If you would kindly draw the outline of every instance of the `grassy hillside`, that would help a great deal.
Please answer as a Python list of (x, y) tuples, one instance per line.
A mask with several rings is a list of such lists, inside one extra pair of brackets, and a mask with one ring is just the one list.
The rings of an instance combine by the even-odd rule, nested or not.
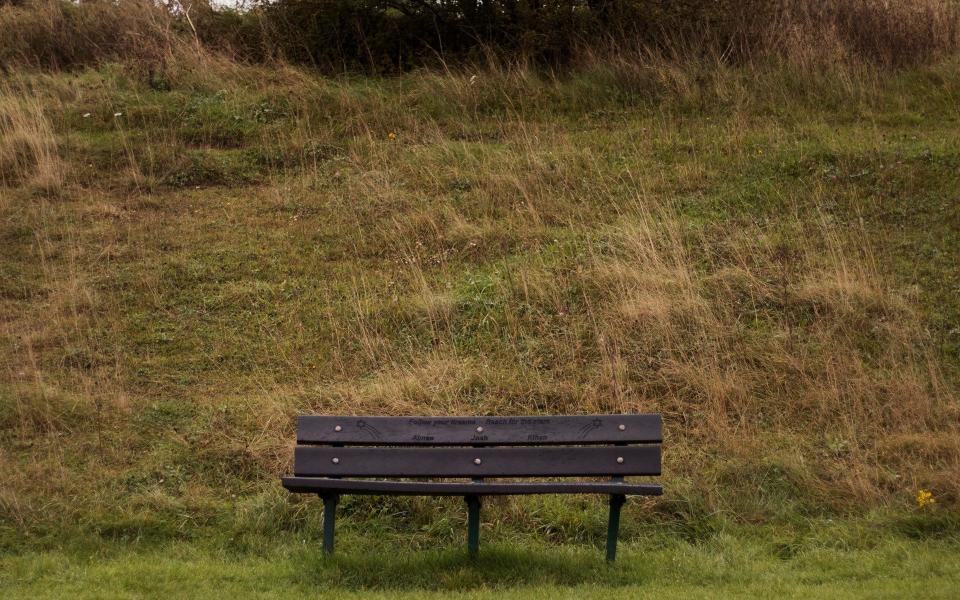
[[(418, 414), (658, 411), (667, 418), (666, 497), (639, 506), (631, 517), (702, 524), (719, 518), (751, 521), (891, 509), (910, 512), (918, 488), (933, 490), (942, 514), (956, 507), (960, 440), (957, 417), (960, 154), (955, 63), (893, 73), (847, 68), (802, 76), (784, 67), (731, 68), (713, 64), (602, 66), (554, 80), (522, 70), (454, 74), (416, 73), (393, 79), (323, 79), (287, 68), (242, 67), (210, 59), (198, 73), (175, 73), (160, 87), (114, 64), (74, 73), (19, 73), (3, 87), (2, 313), (3, 525), (7, 542), (28, 534), (57, 538), (65, 528), (123, 537), (191, 535), (206, 524), (294, 530), (310, 526), (315, 503), (286, 496), (276, 483), (290, 463), (293, 416), (300, 412)], [(556, 527), (557, 515), (539, 514), (528, 500), (509, 500), (493, 510), (504, 521)], [(435, 501), (391, 502), (427, 521)]]
[[(857, 582), (895, 571), (907, 555), (910, 567), (876, 590), (894, 596), (947, 589), (955, 577), (960, 489), (960, 72), (956, 58), (897, 70), (848, 62), (817, 66), (772, 60), (737, 66), (701, 59), (597, 59), (556, 77), (521, 67), (412, 72), (395, 78), (324, 77), (280, 64), (245, 66), (201, 52), (147, 70), (138, 62), (103, 62), (74, 71), (15, 69), (0, 82), (0, 551), (0, 583), (18, 594), (62, 595), (64, 581), (93, 596), (108, 582), (118, 594), (181, 593), (214, 572), (241, 589), (282, 580), (302, 594), (321, 581), (356, 590), (475, 592), (500, 585), (525, 587), (583, 584), (587, 593), (609, 596), (608, 585), (755, 594), (858, 595)], [(593, 497), (492, 499), (484, 510), (484, 540), (506, 545), (478, 570), (431, 546), (459, 548), (465, 514), (457, 500), (345, 498), (344, 538), (368, 558), (320, 564), (315, 556), (320, 504), (282, 491), (277, 478), (290, 468), (295, 414), (547, 414), (654, 410), (666, 416), (665, 497), (628, 503), (624, 527), (626, 574), (615, 580), (585, 558), (605, 535), (605, 507)], [(537, 577), (514, 566), (560, 542), (570, 557), (547, 555)], [(848, 571), (828, 569), (844, 555), (859, 561)], [(390, 555), (397, 547), (421, 550), (406, 562)], [(919, 490), (931, 490), (935, 503), (917, 506)], [(157, 588), (139, 588), (150, 564)], [(645, 572), (642, 551), (665, 569)], [(435, 578), (447, 567), (464, 578)]]

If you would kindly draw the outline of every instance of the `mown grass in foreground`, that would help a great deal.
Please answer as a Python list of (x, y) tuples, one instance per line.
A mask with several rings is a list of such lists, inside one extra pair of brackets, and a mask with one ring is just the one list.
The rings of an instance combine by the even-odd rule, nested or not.
[(516, 539), (485, 543), (477, 560), (470, 560), (462, 547), (417, 550), (398, 540), (384, 543), (355, 530), (341, 537), (339, 553), (330, 558), (321, 554), (317, 541), (289, 539), (260, 547), (256, 552), (236, 552), (203, 544), (169, 543), (156, 546), (109, 545), (94, 552), (46, 551), (0, 557), (0, 593), (8, 597), (59, 598), (207, 597), (494, 598), (662, 598), (665, 594), (682, 597), (815, 598), (952, 598), (960, 581), (960, 553), (956, 541), (917, 540), (866, 531), (855, 546), (811, 540), (796, 545), (777, 541), (776, 531), (725, 532), (704, 543), (692, 543), (661, 535), (623, 545), (617, 563), (607, 565), (598, 546), (552, 545)]

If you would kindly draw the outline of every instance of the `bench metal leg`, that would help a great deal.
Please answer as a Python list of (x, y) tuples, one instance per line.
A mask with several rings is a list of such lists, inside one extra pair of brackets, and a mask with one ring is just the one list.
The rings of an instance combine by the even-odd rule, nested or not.
[(615, 561), (616, 555), (621, 508), (627, 498), (623, 495), (610, 495), (610, 502), (608, 526), (606, 552), (606, 560), (610, 562)]
[(339, 498), (338, 494), (321, 495), (324, 503), (323, 536), (323, 545), (324, 551), (328, 554), (332, 554), (334, 550), (335, 528), (336, 508)]
[(480, 521), (480, 498), (477, 496), (466, 496), (465, 500), (468, 506), (468, 551), (471, 556), (476, 556), (479, 549)]

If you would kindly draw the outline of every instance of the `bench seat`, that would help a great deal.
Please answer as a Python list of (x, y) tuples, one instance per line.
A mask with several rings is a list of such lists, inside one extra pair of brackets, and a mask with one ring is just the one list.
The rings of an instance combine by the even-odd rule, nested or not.
[(652, 496), (662, 495), (663, 489), (661, 485), (601, 482), (513, 482), (489, 483), (417, 481), (334, 479), (322, 477), (284, 477), (282, 481), (284, 488), (295, 493), (313, 493), (322, 494), (326, 492), (360, 494), (415, 495), (443, 496), (490, 495), (575, 494), (633, 495)]
[(282, 486), (293, 493), (317, 494), (323, 501), (323, 549), (333, 553), (337, 503), (343, 495), (462, 496), (467, 505), (467, 548), (472, 557), (479, 549), (481, 503), (485, 496), (548, 494), (596, 494), (609, 496), (606, 560), (615, 560), (621, 509), (628, 496), (661, 496), (664, 488), (654, 483), (636, 483), (626, 478), (661, 475), (662, 416), (655, 414), (609, 414), (605, 415), (452, 416), (399, 416), (301, 415), (298, 419), (292, 476), (282, 477)]

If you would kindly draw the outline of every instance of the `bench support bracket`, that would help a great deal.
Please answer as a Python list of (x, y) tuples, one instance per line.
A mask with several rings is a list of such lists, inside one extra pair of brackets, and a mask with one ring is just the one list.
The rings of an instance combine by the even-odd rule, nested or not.
[(323, 545), (324, 551), (328, 554), (332, 554), (334, 550), (336, 509), (339, 499), (339, 494), (326, 494), (321, 496), (324, 503), (323, 532)]
[(606, 550), (606, 560), (610, 562), (615, 561), (616, 555), (621, 508), (627, 498), (623, 495), (610, 495), (610, 502), (608, 526)]
[(468, 507), (468, 551), (471, 556), (477, 556), (479, 549), (480, 521), (480, 508), (481, 504), (479, 496), (471, 496), (464, 497)]

